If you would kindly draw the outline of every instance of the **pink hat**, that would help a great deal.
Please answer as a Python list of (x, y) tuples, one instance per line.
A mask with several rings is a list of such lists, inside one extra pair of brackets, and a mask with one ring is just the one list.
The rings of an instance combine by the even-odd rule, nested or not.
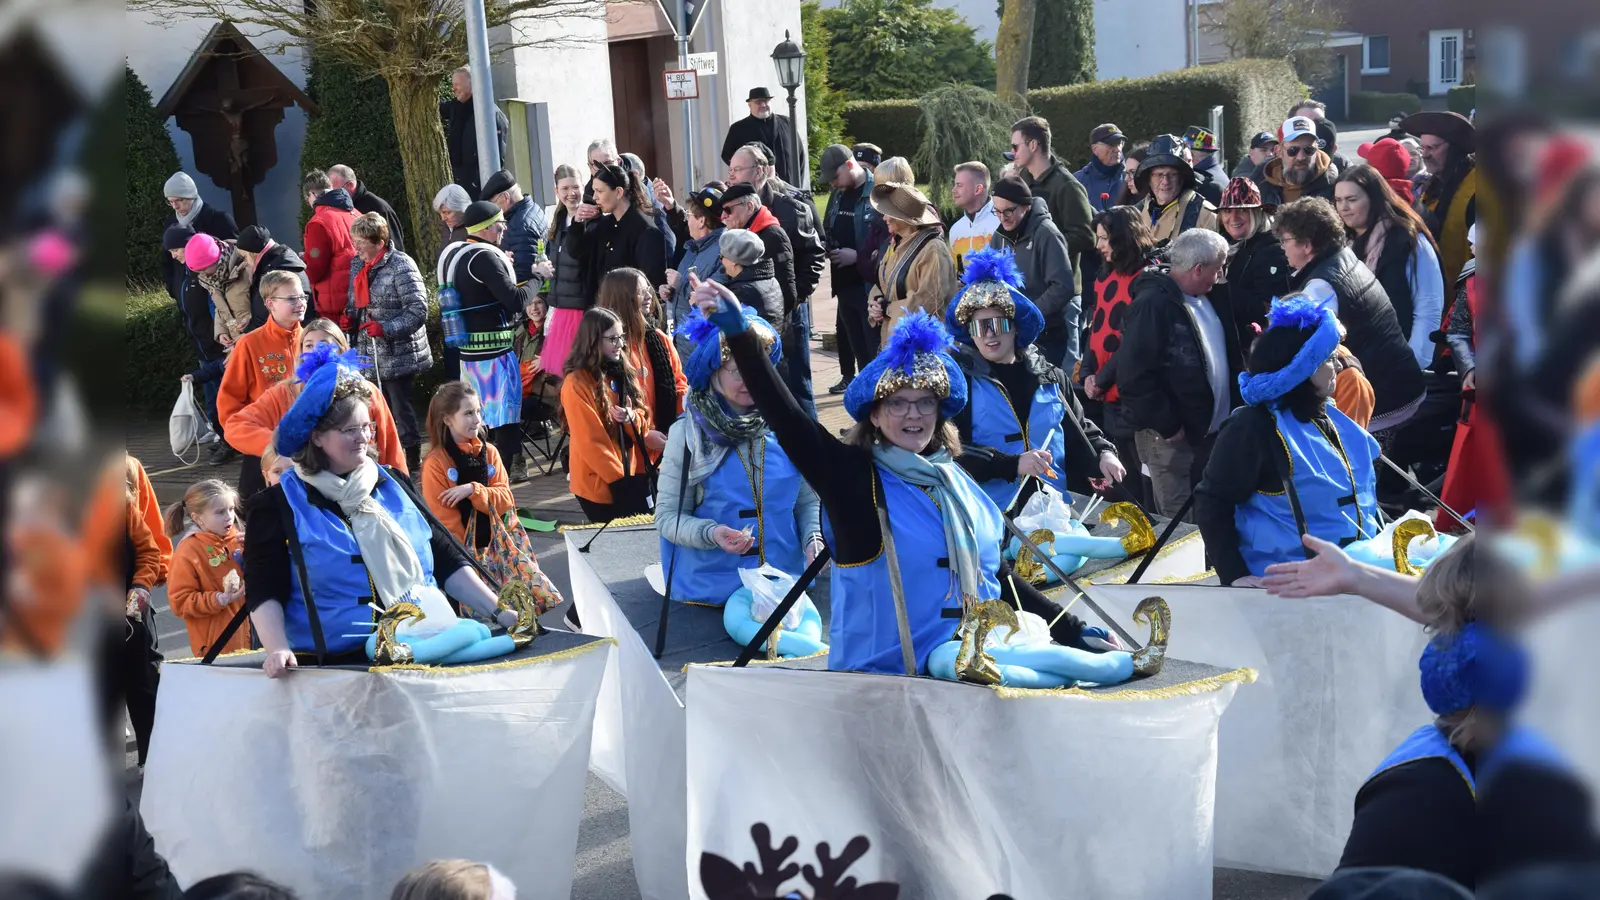
[(185, 264), (193, 271), (201, 271), (215, 264), (221, 258), (221, 246), (215, 238), (207, 234), (199, 233), (189, 239), (185, 247)]

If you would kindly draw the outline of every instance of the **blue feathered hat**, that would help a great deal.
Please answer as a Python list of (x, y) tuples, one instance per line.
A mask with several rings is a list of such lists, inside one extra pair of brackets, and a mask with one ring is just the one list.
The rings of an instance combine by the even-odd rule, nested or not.
[(303, 385), (298, 397), (277, 426), (276, 449), (281, 456), (291, 457), (306, 446), (312, 433), (335, 400), (363, 388), (365, 383), (359, 371), (363, 365), (371, 365), (355, 349), (342, 354), (334, 343), (321, 343), (300, 357), (295, 370), (296, 379)]
[(1296, 293), (1273, 301), (1268, 314), (1268, 330), (1276, 328), (1291, 328), (1313, 332), (1288, 365), (1275, 372), (1241, 373), (1238, 377), (1242, 398), (1248, 405), (1261, 405), (1277, 399), (1308, 379), (1336, 350), (1340, 342), (1339, 325), (1330, 305), (1332, 297), (1317, 299), (1305, 293)]
[(906, 387), (928, 390), (941, 399), (940, 410), (946, 418), (953, 418), (967, 403), (967, 382), (949, 352), (953, 345), (950, 335), (937, 319), (920, 310), (900, 320), (892, 331), (887, 345), (851, 382), (845, 393), (844, 401), (847, 412), (858, 422), (864, 420), (874, 402)]
[(1015, 323), (1017, 350), (1034, 343), (1044, 329), (1043, 315), (1037, 306), (1022, 293), (1024, 279), (1011, 250), (987, 247), (963, 256), (963, 288), (948, 307), (944, 323), (956, 340), (972, 345), (968, 327), (977, 311), (987, 308), (998, 309)]
[(1514, 639), (1497, 633), (1482, 623), (1469, 622), (1457, 634), (1436, 636), (1428, 644), (1419, 661), (1421, 690), (1429, 707), (1436, 715), (1447, 715), (1476, 706), (1499, 712), (1509, 712), (1517, 707), (1526, 694), (1531, 665), (1526, 650)]
[[(695, 308), (676, 331), (676, 336), (689, 342), (695, 348), (683, 362), (686, 379), (691, 387), (698, 390), (708, 389), (713, 374), (723, 365), (727, 350), (726, 339), (715, 324), (704, 318), (699, 310)], [(745, 305), (740, 310), (750, 329), (756, 333), (775, 365), (783, 358), (781, 344), (773, 327), (752, 308)]]

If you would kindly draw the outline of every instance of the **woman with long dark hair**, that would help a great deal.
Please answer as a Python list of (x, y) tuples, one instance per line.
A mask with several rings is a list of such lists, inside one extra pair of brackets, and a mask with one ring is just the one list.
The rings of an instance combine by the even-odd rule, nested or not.
[(1083, 387), (1089, 399), (1103, 404), (1101, 419), (1107, 437), (1114, 443), (1118, 456), (1135, 478), (1127, 486), (1141, 504), (1148, 505), (1135, 438), (1136, 429), (1128, 419), (1122, 407), (1116, 380), (1116, 350), (1120, 347), (1124, 322), (1132, 301), (1132, 282), (1146, 267), (1154, 246), (1153, 234), (1147, 218), (1135, 206), (1112, 206), (1098, 215), (1091, 222), (1101, 263), (1095, 282), (1096, 303), (1081, 369)]
[(659, 454), (666, 444), (665, 432), (682, 412), (687, 383), (678, 351), (669, 337), (656, 326), (653, 313), (655, 297), (642, 272), (630, 267), (609, 272), (600, 284), (596, 306), (615, 312), (631, 339), (626, 346), (625, 358), (651, 414), (651, 427), (643, 432), (645, 443), (653, 455)]
[(1259, 587), (1268, 565), (1302, 558), (1303, 534), (1342, 544), (1376, 536), (1381, 528), (1376, 496), (1378, 441), (1330, 403), (1337, 376), (1332, 358), (1340, 343), (1339, 324), (1326, 298), (1320, 301), (1302, 292), (1276, 301), (1269, 314), (1269, 325), (1250, 353), (1248, 374), (1240, 378), (1243, 406), (1233, 412), (1223, 425), (1195, 497), (1196, 519), (1221, 583), (1238, 587)]
[(1431, 336), (1443, 326), (1445, 288), (1438, 253), (1421, 217), (1398, 197), (1377, 169), (1367, 164), (1344, 170), (1335, 185), (1334, 205), (1347, 230), (1352, 250), (1377, 277), (1394, 308), (1401, 327), (1420, 367), (1429, 368), (1438, 349)]
[(1272, 230), (1273, 220), (1271, 210), (1264, 205), (1259, 188), (1247, 177), (1232, 178), (1223, 192), (1219, 209), (1219, 226), (1230, 245), (1223, 279), (1209, 295), (1214, 299), (1224, 296), (1232, 308), (1237, 329), (1242, 341), (1248, 343), (1265, 325), (1267, 312), (1272, 300), (1288, 293), (1289, 267), (1283, 249)]
[(1136, 206), (1145, 195), (1137, 189), (1136, 177), (1139, 166), (1149, 154), (1150, 142), (1140, 142), (1127, 151), (1124, 156), (1124, 177), (1121, 189), (1116, 200), (1116, 205)]
[(576, 167), (564, 164), (557, 167), (554, 174), (558, 203), (546, 236), (547, 253), (555, 269), (543, 293), (549, 313), (544, 326), (544, 339), (540, 354), (540, 370), (559, 377), (583, 312), (593, 304), (593, 293), (586, 290), (583, 265), (569, 244), (572, 234), (582, 228), (575, 218), (581, 204), (583, 188)]
[(571, 442), (569, 456), (570, 487), (590, 521), (606, 522), (619, 517), (645, 513), (649, 509), (617, 497), (614, 489), (625, 477), (645, 473), (647, 465), (643, 435), (652, 427), (648, 403), (626, 358), (627, 332), (623, 320), (612, 310), (597, 307), (585, 312), (565, 365), (561, 401)]
[(662, 236), (652, 217), (653, 205), (637, 175), (617, 165), (603, 164), (596, 167), (590, 185), (594, 199), (593, 205), (581, 204), (576, 216), (585, 226), (569, 233), (568, 250), (581, 261), (592, 285), (597, 286), (607, 273), (620, 268), (633, 268), (642, 271), (652, 287), (666, 283), (666, 256)]

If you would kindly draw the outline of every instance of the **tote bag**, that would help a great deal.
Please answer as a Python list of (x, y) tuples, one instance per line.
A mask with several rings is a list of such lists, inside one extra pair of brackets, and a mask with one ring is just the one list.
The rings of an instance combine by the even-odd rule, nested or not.
[[(186, 465), (195, 465), (199, 460), (201, 442), (214, 431), (203, 407), (196, 397), (192, 382), (185, 380), (180, 382), (180, 392), (169, 418), (169, 441), (172, 452)], [(191, 460), (184, 457), (193, 448), (195, 458)]]
[(539, 614), (543, 614), (561, 603), (563, 598), (554, 584), (542, 572), (529, 536), (513, 511), (503, 516), (470, 516), (464, 545), (469, 548), (475, 547), (477, 523), (484, 518), (490, 523), (491, 535), (488, 544), (477, 552), (479, 561), (492, 577), (504, 585), (516, 580), (529, 585)]

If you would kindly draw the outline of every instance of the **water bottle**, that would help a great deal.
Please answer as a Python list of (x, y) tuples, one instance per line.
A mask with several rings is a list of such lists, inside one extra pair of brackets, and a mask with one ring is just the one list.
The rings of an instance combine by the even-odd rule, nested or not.
[(467, 332), (461, 317), (459, 296), (452, 284), (446, 284), (439, 290), (439, 302), (444, 345), (451, 347), (459, 347), (467, 343)]

